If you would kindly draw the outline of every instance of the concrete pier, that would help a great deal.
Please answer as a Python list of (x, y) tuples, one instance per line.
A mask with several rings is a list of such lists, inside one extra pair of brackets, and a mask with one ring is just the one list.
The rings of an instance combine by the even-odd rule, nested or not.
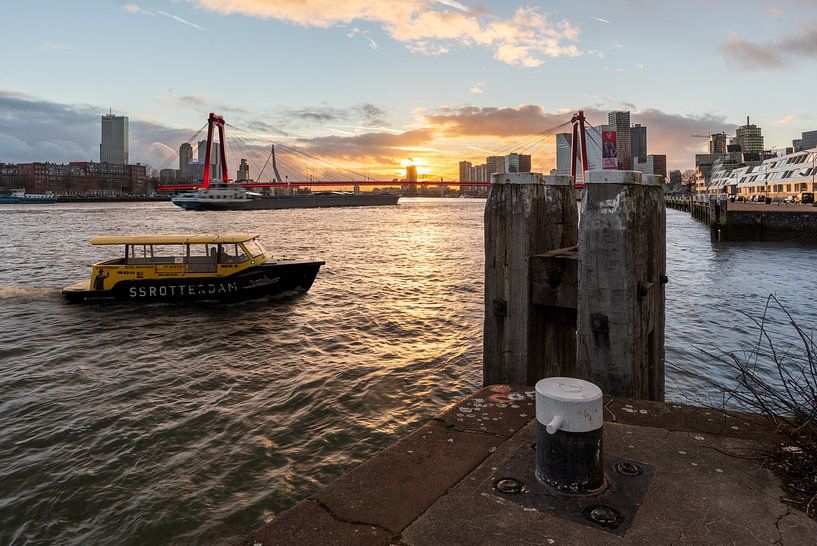
[(780, 544), (789, 545), (812, 544), (817, 533), (817, 522), (785, 504), (780, 480), (762, 464), (761, 454), (776, 448), (781, 440), (767, 422), (759, 417), (662, 403), (606, 397), (604, 408), (604, 448), (607, 456), (618, 458), (655, 471), (640, 504), (620, 525), (627, 524), (625, 532), (588, 519), (581, 505), (566, 498), (561, 504), (568, 508), (543, 511), (525, 505), (531, 492), (503, 494), (494, 487), (520, 457), (533, 461), (534, 413), (532, 388), (497, 385), (485, 388), (449, 408), (410, 435), (244, 538), (243, 545), (347, 545), (531, 544)]
[(731, 202), (720, 196), (716, 199), (710, 199), (710, 196), (697, 195), (693, 196), (671, 196), (667, 198), (667, 207), (690, 213), (692, 217), (710, 227), (712, 239), (718, 241), (772, 241), (817, 242), (817, 208), (812, 205), (790, 204), (773, 204), (746, 202)]

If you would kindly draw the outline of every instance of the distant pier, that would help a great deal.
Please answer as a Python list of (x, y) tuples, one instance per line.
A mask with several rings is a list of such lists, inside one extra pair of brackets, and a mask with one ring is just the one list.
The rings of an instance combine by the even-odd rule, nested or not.
[(696, 196), (667, 196), (666, 206), (673, 209), (688, 212), (696, 219), (710, 227), (713, 240), (728, 241), (788, 241), (817, 242), (817, 207), (804, 204), (774, 204), (743, 202), (732, 202), (722, 196)]

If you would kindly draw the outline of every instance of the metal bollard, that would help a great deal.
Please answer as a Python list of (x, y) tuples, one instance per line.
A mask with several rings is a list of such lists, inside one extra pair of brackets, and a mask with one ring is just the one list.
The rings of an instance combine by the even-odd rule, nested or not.
[(563, 492), (578, 494), (595, 493), (604, 487), (603, 447), (603, 395), (601, 389), (592, 383), (575, 378), (553, 377), (536, 382), (536, 476), (538, 480)]

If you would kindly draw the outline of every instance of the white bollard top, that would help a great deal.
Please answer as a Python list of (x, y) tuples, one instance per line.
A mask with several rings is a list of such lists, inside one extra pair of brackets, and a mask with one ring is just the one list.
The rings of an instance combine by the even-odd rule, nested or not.
[(539, 423), (546, 427), (548, 433), (553, 434), (559, 430), (576, 433), (592, 431), (601, 428), (603, 423), (603, 394), (600, 388), (594, 384), (580, 379), (561, 377), (553, 377), (540, 380), (535, 386), (536, 396), (536, 416)]

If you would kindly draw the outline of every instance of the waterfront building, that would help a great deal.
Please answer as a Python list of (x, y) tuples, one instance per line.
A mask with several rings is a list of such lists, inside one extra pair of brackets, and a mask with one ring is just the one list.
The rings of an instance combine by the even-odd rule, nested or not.
[(43, 162), (34, 162), (30, 163), (6, 164), (0, 170), (0, 188), (8, 190), (22, 188), (28, 193), (37, 194), (49, 192), (60, 195), (77, 195), (116, 196), (124, 194), (145, 194), (147, 190), (147, 174), (145, 165), (124, 165), (109, 163), (83, 162), (71, 162), (67, 164), (59, 164)]
[(740, 146), (740, 151), (744, 153), (761, 153), (764, 149), (764, 140), (761, 132), (761, 128), (749, 122), (748, 115), (746, 125), (737, 128), (734, 143)]
[(639, 124), (636, 124), (630, 128), (630, 151), (633, 164), (637, 161), (644, 162), (648, 154), (647, 147), (647, 128)]
[(110, 114), (101, 116), (101, 132), (100, 155), (100, 163), (105, 163), (123, 165), (127, 165), (129, 160), (128, 155), (129, 151), (128, 146), (128, 117)]
[(669, 172), (667, 183), (671, 191), (680, 191), (683, 186), (683, 178), (681, 170), (673, 170)]
[(738, 195), (748, 199), (755, 195), (771, 198), (797, 197), (801, 192), (817, 192), (817, 147), (781, 156), (767, 158), (762, 161), (739, 161), (732, 157), (722, 159), (713, 165), (711, 182), (705, 193)]
[(249, 165), (246, 159), (241, 159), (236, 178), (237, 181), (246, 181), (250, 180), (250, 176)]
[(617, 132), (616, 142), (619, 170), (631, 170), (630, 131), (630, 111), (614, 111), (608, 113), (608, 125), (614, 126), (612, 130)]
[(180, 177), (184, 179), (188, 178), (188, 166), (193, 158), (193, 150), (191, 144), (184, 142), (186, 143), (181, 144), (179, 150), (179, 165)]

